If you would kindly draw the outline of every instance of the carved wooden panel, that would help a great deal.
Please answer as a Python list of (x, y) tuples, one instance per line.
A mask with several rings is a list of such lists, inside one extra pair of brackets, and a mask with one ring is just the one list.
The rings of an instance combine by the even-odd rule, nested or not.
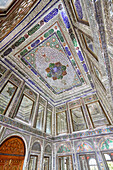
[(24, 161), (25, 152), (25, 148), (23, 140), (21, 138), (17, 137), (14, 136), (14, 137), (9, 138), (3, 142), (0, 146), (0, 170), (22, 170)]
[(0, 155), (0, 170), (22, 170), (23, 167), (24, 157), (12, 156)]
[(0, 149), (0, 153), (14, 155), (19, 155), (24, 156), (25, 154), (25, 148), (23, 140), (20, 139), (22, 138), (16, 137), (12, 137), (8, 139), (1, 144)]

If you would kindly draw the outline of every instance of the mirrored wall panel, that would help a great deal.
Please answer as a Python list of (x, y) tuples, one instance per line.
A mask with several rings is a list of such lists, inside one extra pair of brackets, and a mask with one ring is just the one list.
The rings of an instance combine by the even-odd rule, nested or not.
[(38, 114), (36, 123), (36, 127), (38, 130), (42, 130), (43, 126), (43, 122), (44, 116), (45, 107), (39, 103), (38, 112)]
[(51, 112), (48, 108), (47, 110), (46, 121), (46, 133), (51, 134), (52, 134), (52, 110)]
[(64, 112), (56, 113), (56, 128), (57, 126), (56, 130), (57, 134), (67, 133), (68, 131), (67, 124), (67, 120), (66, 111), (62, 111)]
[(15, 85), (10, 82), (7, 82), (7, 83), (1, 91), (0, 94), (0, 114), (5, 114), (6, 111), (15, 93), (17, 88)]
[(31, 154), (30, 158), (28, 170), (37, 170), (38, 166), (37, 167), (38, 160), (38, 156), (32, 155)]
[(30, 98), (25, 95), (24, 94), (20, 105), (20, 106), (18, 110), (17, 115), (16, 117), (23, 120), (27, 122), (29, 122), (29, 121), (31, 117), (34, 103), (34, 101), (30, 99)]
[(103, 125), (109, 125), (110, 124), (108, 119), (107, 118), (107, 117), (102, 107), (98, 101), (93, 103), (87, 104), (87, 108), (91, 119), (94, 127), (100, 126)]
[(82, 107), (76, 107), (78, 108), (74, 108), (70, 110), (71, 114), (72, 121), (73, 131), (77, 131), (87, 129), (87, 128), (84, 116), (82, 109)]

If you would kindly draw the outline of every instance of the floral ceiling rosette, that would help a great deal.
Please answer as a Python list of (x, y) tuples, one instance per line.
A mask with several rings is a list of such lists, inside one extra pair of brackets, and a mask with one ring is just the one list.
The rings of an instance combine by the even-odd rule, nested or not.
[(56, 63), (50, 63), (48, 68), (46, 69), (47, 75), (47, 77), (49, 77), (53, 79), (54, 80), (61, 79), (67, 74), (66, 70), (66, 66), (61, 64), (62, 63), (58, 62)]

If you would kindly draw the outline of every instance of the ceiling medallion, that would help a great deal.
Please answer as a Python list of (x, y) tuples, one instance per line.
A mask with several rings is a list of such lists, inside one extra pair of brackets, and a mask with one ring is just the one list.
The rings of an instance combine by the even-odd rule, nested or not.
[(66, 70), (66, 66), (61, 64), (62, 63), (59, 62), (55, 63), (50, 63), (48, 68), (46, 69), (47, 75), (47, 77), (52, 78), (54, 80), (61, 79), (67, 74)]

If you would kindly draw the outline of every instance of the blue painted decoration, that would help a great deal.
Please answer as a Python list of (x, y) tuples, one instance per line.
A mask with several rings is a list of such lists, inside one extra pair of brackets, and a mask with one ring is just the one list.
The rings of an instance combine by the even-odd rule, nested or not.
[(36, 85), (35, 84), (32, 80), (28, 79), (28, 80), (32, 85)]
[(78, 16), (79, 19), (83, 19), (83, 14), (81, 5), (79, 0), (76, 0), (75, 3), (76, 9)]
[(77, 69), (77, 73), (80, 75), (81, 74), (79, 70), (80, 69)]
[(36, 40), (35, 42), (31, 44), (31, 47), (35, 47), (40, 41), (41, 40)]
[(66, 13), (62, 11), (61, 14), (62, 17), (65, 25), (67, 29), (68, 28), (69, 29), (70, 28), (70, 24), (67, 16), (66, 17)]
[(10, 53), (12, 52), (12, 48), (8, 48), (4, 53), (3, 55), (6, 56)]
[(44, 17), (44, 22), (47, 22), (53, 18), (54, 16), (58, 14), (58, 9), (56, 8), (54, 8), (48, 15)]
[(71, 53), (68, 48), (69, 47), (65, 47), (66, 53), (67, 51), (68, 56), (71, 56)]
[(6, 58), (5, 57), (5, 61), (9, 63), (12, 67), (16, 67)]
[(80, 61), (83, 61), (84, 59), (80, 50), (77, 52), (77, 53), (79, 57)]
[(38, 74), (36, 70), (32, 68), (31, 67), (31, 72), (32, 70), (34, 74), (37, 75)]
[(86, 64), (84, 62), (83, 67), (85, 71), (85, 72), (89, 72), (88, 71)]

